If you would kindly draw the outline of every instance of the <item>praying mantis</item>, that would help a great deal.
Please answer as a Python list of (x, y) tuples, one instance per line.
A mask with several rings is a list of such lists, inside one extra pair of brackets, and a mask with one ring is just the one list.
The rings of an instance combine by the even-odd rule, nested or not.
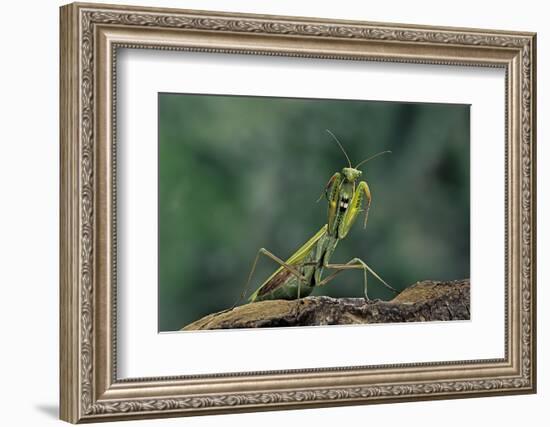
[[(343, 152), (348, 162), (348, 166), (333, 174), (326, 185), (324, 191), (318, 201), (325, 196), (328, 202), (328, 214), (327, 223), (321, 227), (319, 231), (287, 259), (283, 260), (264, 248), (259, 249), (256, 255), (243, 292), (233, 308), (242, 300), (247, 293), (260, 256), (264, 255), (280, 265), (278, 269), (269, 276), (247, 300), (251, 302), (279, 299), (295, 300), (310, 295), (314, 288), (324, 286), (345, 270), (363, 269), (364, 294), (365, 300), (369, 301), (367, 286), (367, 271), (385, 286), (398, 294), (398, 291), (388, 284), (360, 258), (354, 258), (344, 264), (330, 264), (331, 258), (340, 240), (345, 238), (361, 212), (365, 213), (363, 225), (366, 226), (371, 199), (371, 192), (366, 181), (358, 181), (363, 173), (358, 168), (370, 160), (391, 151), (383, 151), (360, 162), (354, 168), (342, 145), (333, 133), (327, 129), (327, 131)], [(324, 270), (332, 270), (331, 274), (323, 278)]]

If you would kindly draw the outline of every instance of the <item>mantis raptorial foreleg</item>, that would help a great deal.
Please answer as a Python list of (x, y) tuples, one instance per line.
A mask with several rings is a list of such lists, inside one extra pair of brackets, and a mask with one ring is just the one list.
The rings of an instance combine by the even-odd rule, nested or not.
[(365, 298), (369, 300), (368, 294), (367, 283), (367, 271), (368, 271), (383, 284), (388, 288), (394, 292), (399, 293), (398, 291), (388, 284), (373, 270), (362, 260), (359, 258), (354, 258), (348, 262), (344, 264), (328, 264), (323, 267), (336, 270), (335, 272), (325, 278), (321, 282), (317, 283), (317, 286), (322, 286), (334, 279), (337, 275), (343, 271), (353, 269), (362, 269), (364, 276), (364, 290)]
[(300, 263), (291, 265), (282, 260), (271, 252), (264, 248), (260, 248), (258, 251), (253, 263), (251, 270), (248, 276), (246, 284), (243, 291), (238, 299), (231, 308), (231, 310), (236, 307), (248, 292), (250, 283), (257, 265), (260, 255), (264, 255), (271, 259), (287, 270), (292, 274), (298, 278), (298, 299), (300, 292), (300, 284), (307, 278), (294, 267), (305, 265), (313, 265), (316, 263)]
[[(354, 223), (359, 213), (365, 211), (364, 227), (366, 227), (371, 200), (371, 195), (369, 187), (366, 181), (360, 181), (350, 201), (349, 206), (346, 210), (340, 223), (338, 232), (340, 237), (342, 238), (346, 236)], [(364, 208), (361, 207), (364, 203)]]

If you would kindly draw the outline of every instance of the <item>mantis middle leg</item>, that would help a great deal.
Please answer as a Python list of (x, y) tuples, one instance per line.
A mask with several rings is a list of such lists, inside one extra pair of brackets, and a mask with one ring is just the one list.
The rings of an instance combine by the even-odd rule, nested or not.
[(359, 258), (353, 258), (353, 259), (344, 264), (329, 264), (325, 265), (325, 268), (337, 270), (328, 276), (316, 285), (319, 286), (323, 286), (332, 280), (340, 273), (343, 271), (353, 269), (362, 269), (364, 277), (364, 295), (366, 300), (371, 300), (368, 296), (367, 277), (367, 270), (385, 286), (389, 289), (396, 293), (400, 293), (398, 291), (387, 283), (371, 268), (362, 260)]

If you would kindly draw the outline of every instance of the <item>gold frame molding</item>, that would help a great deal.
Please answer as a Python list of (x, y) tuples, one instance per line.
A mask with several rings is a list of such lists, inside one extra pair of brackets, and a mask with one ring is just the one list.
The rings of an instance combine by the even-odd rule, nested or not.
[[(60, 418), (73, 423), (82, 422), (375, 403), (536, 392), (535, 285), (536, 272), (535, 69), (536, 35), (532, 33), (346, 21), (77, 3), (61, 7), (60, 64), (61, 211), (60, 222)], [(116, 374), (116, 156), (115, 144), (116, 114), (116, 51), (121, 47), (306, 57), (333, 59), (498, 67), (506, 70), (506, 140), (503, 146), (506, 155), (505, 270), (505, 355), (503, 359), (282, 371), (118, 380)]]

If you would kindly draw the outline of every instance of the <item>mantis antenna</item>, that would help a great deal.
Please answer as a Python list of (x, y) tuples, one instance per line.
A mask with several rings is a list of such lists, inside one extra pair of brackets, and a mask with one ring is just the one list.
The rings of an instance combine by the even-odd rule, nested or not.
[(350, 168), (352, 168), (351, 162), (347, 154), (342, 145), (338, 140), (334, 134), (328, 129), (325, 130), (332, 136), (332, 137), (336, 142), (344, 154), (348, 162)]
[(393, 153), (389, 150), (387, 150), (378, 153), (362, 161), (354, 167), (357, 169), (363, 164), (381, 155), (388, 153)]

